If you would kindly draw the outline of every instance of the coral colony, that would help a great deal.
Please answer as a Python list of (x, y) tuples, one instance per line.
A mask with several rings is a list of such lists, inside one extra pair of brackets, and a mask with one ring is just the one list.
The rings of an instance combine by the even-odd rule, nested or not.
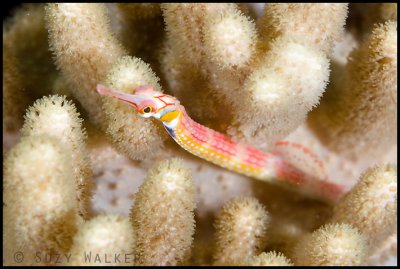
[(3, 265), (379, 265), (396, 263), (397, 242), (397, 3), (367, 4), (231, 4), (225, 3), (211, 4), (147, 4), (54, 3), (50, 4), (25, 4), (17, 8), (3, 23)]

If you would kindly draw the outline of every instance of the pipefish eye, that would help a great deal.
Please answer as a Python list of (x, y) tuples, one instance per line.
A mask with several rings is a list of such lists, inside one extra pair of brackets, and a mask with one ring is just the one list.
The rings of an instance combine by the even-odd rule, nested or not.
[(143, 111), (145, 113), (150, 113), (152, 110), (153, 109), (149, 106), (148, 106), (144, 108)]

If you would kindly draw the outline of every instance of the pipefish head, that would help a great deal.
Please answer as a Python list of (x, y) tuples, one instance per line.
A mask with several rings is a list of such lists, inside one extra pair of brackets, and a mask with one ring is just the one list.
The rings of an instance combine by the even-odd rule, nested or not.
[(101, 84), (97, 84), (97, 92), (103, 95), (109, 96), (118, 99), (127, 103), (134, 107), (141, 117), (146, 118), (152, 117), (161, 121), (166, 124), (170, 122), (180, 115), (181, 111), (181, 107), (179, 101), (174, 97), (155, 90), (152, 86), (148, 85), (144, 85), (140, 86), (135, 89), (133, 94), (130, 94), (111, 89)]

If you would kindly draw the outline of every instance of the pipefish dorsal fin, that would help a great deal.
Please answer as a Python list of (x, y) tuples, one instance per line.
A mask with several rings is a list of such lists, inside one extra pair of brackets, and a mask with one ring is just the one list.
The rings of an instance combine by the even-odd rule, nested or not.
[(306, 174), (318, 178), (322, 180), (328, 180), (328, 178), (324, 165), (323, 161), (313, 152), (309, 149), (303, 145), (294, 142), (288, 141), (277, 141), (273, 148), (274, 153), (279, 155), (288, 162), (294, 166), (302, 170)]

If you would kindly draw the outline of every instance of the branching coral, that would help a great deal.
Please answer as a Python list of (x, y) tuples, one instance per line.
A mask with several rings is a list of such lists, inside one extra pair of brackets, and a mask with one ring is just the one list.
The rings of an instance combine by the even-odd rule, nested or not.
[[(299, 34), (287, 33), (280, 30), (280, 34), (273, 37), (278, 39), (267, 53), (264, 48), (256, 50), (256, 44), (266, 42), (258, 39), (253, 23), (239, 11), (235, 5), (216, 5), (207, 9), (196, 5), (192, 9), (189, 5), (162, 5), (167, 29), (167, 41), (164, 55), (166, 63), (164, 73), (170, 83), (171, 91), (184, 102), (191, 97), (184, 92), (190, 87), (196, 87), (196, 96), (204, 106), (189, 107), (189, 111), (199, 116), (201, 120), (208, 122), (211, 118), (215, 122), (224, 122), (223, 126), (216, 124), (222, 131), (228, 127), (228, 133), (236, 139), (265, 149), (278, 139), (284, 137), (305, 121), (307, 113), (317, 104), (328, 80), (329, 64), (325, 55), (318, 47), (306, 38), (299, 38)], [(335, 24), (327, 20), (325, 29), (332, 29), (323, 33), (328, 36), (323, 38), (325, 51), (340, 36), (346, 16), (346, 5), (339, 4), (330, 10), (332, 4), (326, 4), (327, 12), (335, 15), (340, 22)], [(317, 4), (311, 4), (302, 8), (301, 12), (306, 13), (322, 7)], [(200, 27), (194, 27), (189, 15), (196, 18)], [(311, 27), (311, 22), (298, 21), (302, 27)], [(217, 42), (218, 33), (224, 32), (221, 36), (226, 42)], [(267, 9), (266, 13), (275, 11)], [(224, 64), (220, 63), (224, 58)]]
[(205, 23), (203, 31), (204, 33), (204, 51), (211, 63), (216, 64), (222, 68), (243, 67), (248, 63), (255, 49), (256, 30), (253, 22), (237, 10), (233, 9), (228, 9), (220, 15), (214, 17), (210, 17)]
[(391, 258), (396, 256), (397, 254), (397, 232), (396, 232), (386, 238), (380, 245), (376, 247), (376, 251), (373, 255), (368, 257), (368, 264), (371, 265), (378, 265), (386, 263)]
[(135, 201), (131, 213), (131, 219), (135, 236), (135, 244), (134, 248), (135, 256), (135, 264), (140, 265), (175, 265), (184, 264), (189, 259), (191, 250), (194, 230), (194, 217), (193, 212), (195, 205), (195, 187), (192, 179), (190, 170), (186, 169), (180, 159), (172, 159), (163, 161), (151, 169), (148, 176), (135, 196)]
[(26, 90), (26, 95), (33, 99), (39, 98), (48, 93), (51, 86), (57, 74), (51, 57), (51, 53), (48, 48), (48, 44), (47, 29), (45, 28), (44, 11), (44, 4), (37, 4), (30, 3), (23, 4), (21, 8), (16, 10), (15, 14), (3, 24), (3, 45), (9, 46), (7, 53), (13, 54), (17, 62), (20, 75), (23, 79), (23, 85)]
[(230, 128), (230, 133), (249, 143), (256, 144), (260, 147), (265, 149), (278, 138), (284, 137), (296, 128), (300, 123), (305, 121), (306, 113), (318, 102), (327, 82), (329, 71), (329, 63), (327, 57), (315, 47), (309, 44), (296, 41), (288, 37), (283, 37), (276, 40), (267, 54), (261, 57), (265, 59), (258, 69), (251, 73), (242, 86), (247, 90), (247, 94), (236, 100), (236, 106), (242, 110), (251, 105), (251, 111), (238, 115), (235, 119), (235, 128)]
[(312, 265), (316, 266), (333, 265), (341, 266), (346, 265), (362, 265), (365, 261), (367, 250), (367, 243), (365, 238), (358, 230), (347, 224), (327, 224), (311, 234), (304, 237), (295, 248), (294, 260), (296, 265)]
[(59, 68), (67, 81), (73, 94), (79, 101), (87, 112), (91, 120), (97, 124), (101, 124), (103, 119), (101, 107), (101, 99), (95, 90), (97, 83), (104, 80), (107, 73), (110, 67), (117, 59), (126, 53), (119, 43), (113, 36), (109, 24), (106, 7), (102, 4), (90, 4), (86, 3), (78, 4), (66, 4), (50, 4), (45, 7), (46, 15), (46, 25), (49, 31), (49, 40), (53, 53), (55, 54), (57, 67)]
[[(35, 260), (35, 251), (45, 254), (65, 254), (64, 264), (81, 264), (85, 251), (92, 251), (91, 264), (103, 264), (112, 261), (119, 265), (185, 264), (286, 265), (312, 265), (389, 264), (395, 260), (397, 213), (397, 167), (387, 163), (396, 163), (397, 87), (397, 3), (357, 4), (312, 4), (150, 3), (58, 3), (54, 4), (22, 4), (3, 23), (3, 143), (4, 169), (3, 192), (5, 264), (17, 263), (13, 255), (21, 251), (25, 257), (21, 264), (55, 264), (55, 259)], [(291, 191), (220, 168), (183, 150), (170, 139), (160, 123), (138, 117), (135, 108), (108, 97), (102, 97), (95, 91), (98, 83), (124, 93), (133, 93), (138, 85), (149, 84), (158, 91), (176, 97), (194, 121), (223, 133), (231, 139), (287, 158), (312, 177), (322, 177), (350, 191), (337, 205), (326, 204), (303, 196), (296, 187)], [(93, 169), (93, 220), (86, 210), (89, 193), (75, 184), (88, 182), (90, 165)], [(22, 116), (27, 108), (26, 121), (22, 129)], [(67, 95), (67, 97), (43, 97), (50, 94)], [(114, 259), (120, 252), (121, 263)], [(234, 151), (235, 146), (220, 150)], [(87, 219), (83, 226), (80, 215)], [(366, 171), (358, 182), (361, 171)]]
[(82, 225), (74, 237), (69, 259), (64, 261), (64, 265), (79, 265), (77, 266), (88, 265), (133, 265), (133, 257), (132, 249), (134, 242), (133, 232), (129, 218), (116, 215), (99, 215)]
[(16, 251), (22, 251), (26, 257), (23, 264), (38, 264), (35, 253), (39, 252), (48, 254), (61, 253), (68, 250), (72, 242), (72, 237), (76, 231), (79, 220), (77, 209), (73, 169), (69, 149), (65, 147), (55, 138), (48, 136), (29, 136), (24, 138), (8, 153), (5, 166), (3, 186), (4, 190), (3, 207), (4, 212), (5, 258), (7, 264), (18, 262), (14, 257)]
[(321, 104), (311, 117), (311, 122), (320, 138), (327, 146), (345, 156), (356, 158), (366, 158), (382, 154), (395, 144), (396, 138), (397, 112), (397, 28), (396, 22), (390, 21), (384, 24), (377, 25), (371, 35), (359, 48), (354, 50), (349, 57), (342, 83), (329, 91)]
[(55, 96), (44, 97), (36, 101), (33, 106), (29, 107), (25, 116), (25, 121), (23, 126), (20, 131), (22, 136), (49, 135), (56, 137), (68, 148), (71, 153), (72, 163), (74, 171), (76, 191), (80, 215), (86, 219), (89, 218), (91, 209), (90, 208), (93, 184), (92, 181), (92, 175), (88, 157), (85, 147), (86, 134), (81, 125), (82, 121), (73, 103), (64, 97)]
[(29, 101), (26, 95), (26, 91), (24, 88), (23, 82), (18, 65), (17, 61), (15, 57), (10, 50), (10, 48), (5, 44), (3, 44), (3, 113), (3, 128), (9, 131), (15, 131), (22, 127), (23, 120), (24, 108), (28, 105)]
[[(208, 59), (204, 56), (212, 52), (206, 52), (203, 43), (204, 33), (203, 29), (206, 25), (207, 20), (214, 18), (221, 12), (233, 11), (237, 7), (233, 4), (215, 4), (211, 5), (189, 3), (191, 4), (162, 4), (161, 6), (163, 13), (167, 35), (163, 50), (161, 53), (161, 70), (163, 74), (166, 86), (175, 96), (181, 100), (184, 106), (192, 97), (201, 101), (188, 106), (188, 111), (195, 115), (195, 119), (201, 119), (207, 122), (213, 126), (218, 126), (218, 124), (213, 123), (218, 117), (224, 114), (223, 105), (212, 98), (211, 91), (208, 84), (207, 71), (206, 65)], [(189, 94), (188, 89), (194, 89)]]
[(397, 225), (397, 167), (393, 165), (388, 165), (379, 167), (372, 168), (365, 172), (355, 187), (335, 206), (332, 222), (348, 223), (360, 230), (367, 238), (372, 248), (380, 244), (382, 241), (395, 232)]
[(383, 21), (392, 20), (397, 21), (397, 3), (382, 3), (380, 7), (380, 17), (381, 17)]
[[(267, 43), (272, 41), (276, 38), (283, 35), (287, 35), (299, 40), (305, 40), (316, 45), (324, 52), (329, 53), (334, 45), (334, 42), (339, 40), (343, 33), (343, 29), (347, 15), (347, 4), (270, 4), (260, 19), (259, 23), (263, 42)], [(315, 21), (318, 21), (318, 27), (315, 27)]]
[(259, 254), (264, 247), (266, 242), (266, 231), (269, 220), (267, 211), (264, 208), (255, 198), (250, 197), (233, 199), (227, 202), (219, 214), (215, 222), (216, 236), (216, 248), (214, 257), (216, 265), (233, 265), (243, 260)]
[(216, 4), (212, 5), (188, 3), (189, 4), (162, 4), (161, 6), (166, 24), (166, 30), (168, 34), (168, 37), (173, 44), (175, 53), (180, 53), (179, 59), (184, 61), (194, 63), (199, 69), (203, 59), (204, 49), (202, 46), (202, 29), (204, 26), (205, 19), (216, 16), (218, 16), (218, 12), (233, 8), (233, 4)]
[[(234, 114), (234, 120), (229, 132), (233, 136), (241, 140), (265, 149), (278, 139), (283, 138), (305, 121), (307, 113), (317, 104), (325, 88), (329, 73), (329, 62), (325, 54), (342, 33), (347, 13), (345, 4), (290, 4), (270, 4), (266, 10), (261, 20), (261, 24), (263, 29), (258, 52), (255, 56), (255, 66), (248, 75), (247, 79), (243, 83), (243, 87), (239, 98), (233, 100), (235, 107), (239, 108), (236, 113), (245, 109), (247, 113)], [(318, 32), (314, 34), (314, 20), (305, 20), (301, 18), (309, 18), (308, 14), (320, 14), (322, 10), (337, 18), (338, 23), (334, 23), (330, 20), (321, 21), (320, 31), (326, 30), (323, 38)], [(294, 11), (296, 15), (287, 20), (287, 11)], [(299, 19), (294, 22), (298, 27), (290, 27), (290, 23), (297, 15)], [(301, 33), (306, 30), (307, 36)], [(227, 93), (228, 89), (221, 89)]]
[(290, 266), (294, 264), (290, 262), (290, 260), (280, 253), (277, 253), (274, 251), (266, 253), (264, 252), (257, 256), (248, 260), (243, 262), (241, 265), (254, 266)]

